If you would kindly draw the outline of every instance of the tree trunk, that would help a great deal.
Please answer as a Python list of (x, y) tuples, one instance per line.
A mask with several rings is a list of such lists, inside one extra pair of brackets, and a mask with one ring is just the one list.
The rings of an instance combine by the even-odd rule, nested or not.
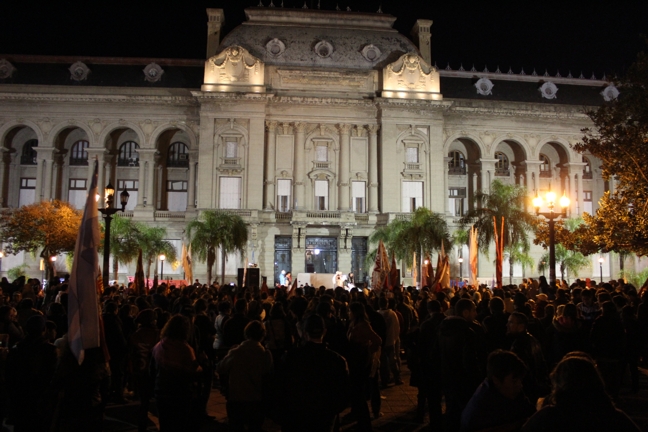
[(619, 260), (620, 276), (625, 280), (624, 262), (626, 254), (624, 253), (619, 253)]
[(221, 285), (223, 285), (224, 284), (225, 270), (226, 256), (224, 248), (221, 248)]
[(509, 278), (510, 279), (509, 284), (512, 285), (513, 285), (512, 278), (513, 280), (514, 268), (514, 262), (513, 260), (509, 258), (510, 271)]
[(211, 285), (213, 281), (212, 278), (213, 272), (213, 268), (215, 261), (215, 250), (211, 248), (209, 248), (207, 252), (207, 285)]
[(113, 258), (113, 278), (114, 280), (118, 280), (118, 269), (119, 265), (118, 261), (114, 256)]
[(150, 268), (152, 263), (151, 260), (147, 259), (146, 264), (146, 271), (145, 278), (148, 280), (150, 276)]

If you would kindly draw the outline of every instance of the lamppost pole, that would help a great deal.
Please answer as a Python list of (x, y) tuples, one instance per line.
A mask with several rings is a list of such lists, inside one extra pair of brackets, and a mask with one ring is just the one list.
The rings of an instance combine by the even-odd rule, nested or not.
[(166, 258), (164, 254), (161, 254), (159, 257), (159, 258), (161, 262), (161, 281), (165, 280), (164, 279), (163, 270), (164, 272), (164, 264), (165, 258)]
[(2, 265), (2, 259), (4, 256), (4, 252), (0, 250), (0, 274), (2, 270), (1, 263)]
[(599, 258), (600, 272), (600, 282), (602, 285), (603, 281), (603, 266), (604, 258), (602, 257)]
[(546, 202), (549, 212), (540, 212), (540, 209), (544, 203), (543, 198), (536, 196), (533, 201), (533, 205), (536, 210), (536, 215), (543, 216), (547, 219), (549, 228), (549, 265), (550, 285), (554, 284), (556, 280), (555, 238), (555, 220), (566, 216), (566, 210), (570, 202), (568, 198), (563, 194), (559, 201), (559, 204), (562, 209), (560, 213), (554, 211), (556, 200), (556, 194), (550, 190), (546, 195)]
[(460, 280), (461, 284), (463, 282), (462, 269), (463, 258), (461, 257), (459, 257), (458, 260), (459, 264), (460, 276)]
[(120, 194), (120, 198), (121, 208), (116, 208), (113, 206), (115, 189), (110, 182), (105, 189), (105, 207), (98, 210), (104, 215), (105, 225), (104, 245), (103, 258), (103, 266), (102, 271), (103, 285), (104, 289), (108, 289), (109, 273), (110, 241), (110, 237), (112, 216), (119, 211), (124, 211), (130, 195), (125, 188)]

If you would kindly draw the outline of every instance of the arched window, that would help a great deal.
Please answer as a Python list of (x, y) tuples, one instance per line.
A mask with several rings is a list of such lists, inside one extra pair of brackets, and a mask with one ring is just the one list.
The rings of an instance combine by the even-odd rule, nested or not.
[(73, 144), (72, 149), (70, 156), (70, 165), (88, 165), (88, 156), (87, 149), (89, 145), (88, 141), (83, 140), (79, 140)]
[(495, 175), (498, 176), (510, 176), (509, 167), (509, 159), (504, 153), (500, 152), (495, 152), (495, 159), (497, 159), (495, 166), (496, 170)]
[(551, 165), (549, 157), (541, 153), (539, 158), (541, 163), (540, 163), (539, 167), (540, 171), (540, 177), (550, 177), (552, 176), (551, 169)]
[(167, 160), (167, 167), (189, 167), (188, 158), (188, 149), (187, 145), (181, 142), (174, 142), (169, 148)]
[(21, 165), (37, 165), (37, 153), (34, 148), (38, 146), (38, 141), (35, 139), (31, 139), (24, 144), (21, 156)]
[(129, 141), (122, 144), (119, 149), (118, 162), (118, 166), (126, 166), (135, 167), (139, 166), (139, 145), (135, 142)]
[(449, 152), (448, 171), (449, 175), (462, 175), (466, 174), (466, 163), (465, 158), (462, 152), (455, 150)]
[(590, 160), (586, 157), (583, 157), (583, 161), (586, 165), (583, 168), (583, 179), (592, 179), (592, 169)]

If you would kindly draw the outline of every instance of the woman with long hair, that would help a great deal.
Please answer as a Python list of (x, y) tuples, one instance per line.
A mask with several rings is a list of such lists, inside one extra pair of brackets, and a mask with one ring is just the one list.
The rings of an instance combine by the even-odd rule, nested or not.
[(640, 430), (625, 413), (615, 408), (611, 399), (605, 391), (605, 385), (593, 360), (587, 354), (580, 352), (572, 352), (559, 362), (551, 374), (552, 392), (545, 401), (545, 406), (533, 415), (523, 427), (522, 432), (549, 431), (562, 432), (581, 430), (591, 432), (605, 431), (626, 432), (636, 432)]
[(191, 328), (189, 319), (181, 315), (174, 315), (166, 324), (161, 332), (161, 341), (152, 349), (152, 368), (155, 372), (155, 388), (154, 392), (159, 413), (160, 432), (191, 431), (197, 430), (199, 414), (196, 409), (196, 382), (201, 371), (193, 349), (188, 343)]

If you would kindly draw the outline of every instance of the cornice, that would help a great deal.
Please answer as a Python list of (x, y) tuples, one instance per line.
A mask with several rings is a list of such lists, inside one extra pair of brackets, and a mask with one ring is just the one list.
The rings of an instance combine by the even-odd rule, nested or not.
[(559, 105), (537, 104), (521, 102), (474, 101), (470, 100), (453, 100), (453, 106), (448, 110), (448, 114), (465, 115), (469, 115), (473, 116), (478, 115), (487, 116), (510, 117), (542, 118), (553, 119), (566, 119), (589, 120), (585, 112), (588, 109), (594, 109), (597, 107), (592, 107), (569, 105)]
[(52, 102), (59, 103), (63, 102), (80, 103), (108, 103), (131, 104), (153, 104), (197, 106), (197, 102), (195, 98), (184, 96), (156, 96), (134, 95), (102, 95), (68, 94), (28, 93), (18, 93), (0, 92), (0, 101), (19, 102)]
[(271, 93), (248, 93), (226, 92), (214, 92), (190, 91), (194, 99), (201, 103), (216, 102), (225, 102), (229, 101), (236, 102), (246, 101), (251, 102), (265, 102), (275, 95)]
[(328, 97), (287, 96), (276, 96), (268, 101), (273, 105), (299, 105), (322, 106), (356, 107), (365, 108), (371, 108), (375, 107), (375, 101), (364, 99), (352, 99)]

